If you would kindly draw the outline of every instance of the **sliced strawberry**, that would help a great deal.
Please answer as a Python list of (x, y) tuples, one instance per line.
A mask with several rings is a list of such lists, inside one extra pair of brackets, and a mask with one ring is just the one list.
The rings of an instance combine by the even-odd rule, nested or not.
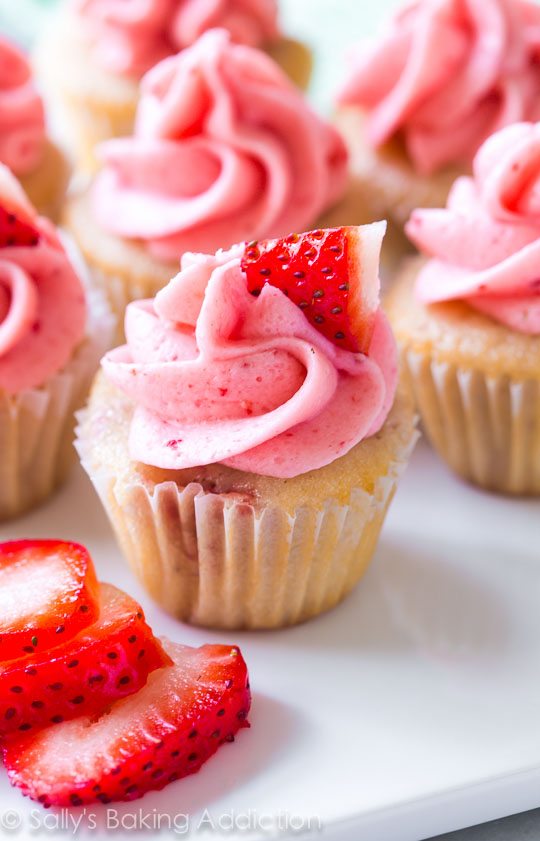
[(34, 729), (83, 715), (99, 714), (114, 701), (136, 691), (145, 684), (150, 672), (171, 662), (145, 621), (142, 609), (138, 603), (122, 591), (108, 584), (100, 584), (100, 618), (66, 643), (46, 651), (39, 646), (34, 654), (0, 664), (0, 735)]
[(40, 232), (34, 225), (27, 221), (21, 216), (16, 214), (13, 210), (0, 206), (0, 248), (10, 246), (34, 246), (38, 244), (41, 236)]
[(22, 540), (0, 543), (0, 662), (49, 649), (70, 638), (95, 621), (99, 612), (98, 585), (92, 560), (86, 549), (78, 544), (54, 540)]
[(365, 226), (336, 228), (291, 235), (286, 238), (247, 243), (241, 263), (252, 295), (259, 295), (264, 284), (271, 284), (282, 291), (303, 310), (306, 317), (315, 328), (339, 347), (355, 352), (368, 352), (372, 336), (376, 313), (379, 306), (379, 262), (380, 250), (386, 226), (384, 222)]
[(138, 693), (115, 704), (108, 713), (95, 720), (85, 717), (7, 742), (4, 747), (4, 760), (11, 783), (19, 787), (24, 794), (46, 805), (64, 806), (135, 799), (149, 791), (163, 788), (168, 783), (198, 770), (223, 742), (233, 741), (235, 732), (247, 725), (250, 697), (246, 665), (238, 648), (221, 645), (208, 645), (195, 649), (165, 641), (165, 647), (175, 665), (156, 671)]

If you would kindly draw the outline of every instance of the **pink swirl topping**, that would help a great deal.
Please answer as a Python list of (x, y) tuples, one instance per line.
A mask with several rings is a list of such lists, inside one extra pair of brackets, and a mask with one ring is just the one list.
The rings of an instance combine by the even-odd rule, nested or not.
[[(7, 168), (0, 165), (0, 236), (2, 243), (0, 250), (0, 389), (13, 394), (42, 385), (53, 375), (64, 367), (84, 333), (86, 318), (85, 296), (80, 282), (59, 241), (52, 225), (46, 220), (38, 217)], [(34, 244), (4, 244), (14, 239), (21, 231), (35, 234)]]
[[(128, 344), (109, 353), (102, 362), (109, 379), (134, 400), (135, 408), (130, 434), (130, 451), (132, 459), (162, 468), (179, 469), (219, 462), (247, 472), (282, 478), (292, 477), (326, 465), (345, 454), (357, 443), (380, 430), (393, 401), (397, 375), (397, 356), (394, 338), (380, 309), (368, 355), (341, 350), (310, 325), (300, 309), (277, 288), (266, 284), (258, 298), (250, 295), (240, 264), (244, 246), (236, 246), (228, 252), (220, 252), (214, 257), (186, 253), (182, 261), (182, 270), (154, 300), (129, 304), (125, 324)], [(373, 247), (380, 249), (382, 227)]]
[(5, 39), (0, 37), (0, 160), (19, 176), (24, 175), (37, 168), (42, 158), (45, 141), (45, 121), (43, 104), (34, 84), (29, 63), (23, 53)]
[(161, 60), (191, 45), (208, 29), (222, 27), (228, 30), (235, 42), (257, 47), (277, 40), (280, 34), (277, 19), (277, 0), (128, 0), (75, 0), (76, 10), (93, 45), (97, 60), (107, 69), (114, 73), (139, 77)]
[(273, 61), (257, 49), (233, 44), (225, 30), (211, 30), (186, 51), (157, 65), (143, 80), (134, 138), (110, 140), (99, 148), (105, 166), (95, 181), (93, 198), (96, 217), (105, 230), (122, 237), (140, 239), (157, 258), (172, 262), (188, 249), (209, 253), (243, 240), (277, 236), (309, 227), (326, 207), (336, 201), (345, 189), (347, 164), (345, 147), (336, 131), (317, 116)]
[(415, 211), (406, 227), (407, 234), (420, 249), (432, 258), (419, 274), (417, 285), (418, 298), (428, 303), (458, 299), (465, 299), (470, 305), (516, 331), (536, 335), (540, 334), (540, 124), (521, 123), (505, 128), (486, 141), (474, 159), (474, 178), (460, 177), (452, 188), (446, 209), (427, 209)]
[(403, 136), (409, 156), (419, 173), (429, 174), (450, 163), (470, 163), (482, 142), (498, 129), (515, 122), (540, 119), (540, 6), (528, 0), (418, 0), (408, 4), (396, 15), (384, 37), (370, 49), (365, 50), (357, 60), (350, 79), (339, 95), (340, 103), (362, 106), (368, 113), (368, 139), (376, 148), (398, 134)]

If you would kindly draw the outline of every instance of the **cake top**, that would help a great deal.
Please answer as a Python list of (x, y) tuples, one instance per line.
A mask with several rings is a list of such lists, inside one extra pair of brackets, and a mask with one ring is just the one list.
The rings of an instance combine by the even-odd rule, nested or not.
[(325, 208), (337, 200), (345, 190), (347, 175), (347, 154), (337, 130), (317, 116), (297, 89), (266, 54), (253, 48), (235, 44), (224, 29), (207, 31), (192, 47), (160, 63), (143, 78), (134, 134), (131, 138), (110, 140), (98, 148), (103, 166), (94, 183), (93, 197), (96, 219), (105, 230), (118, 236), (143, 241), (153, 255), (164, 262), (176, 262), (187, 249), (210, 253), (240, 241), (284, 234), (291, 230), (302, 230), (313, 224)]
[(18, 176), (23, 176), (37, 168), (42, 160), (45, 142), (45, 118), (42, 100), (35, 86), (29, 62), (23, 53), (5, 38), (0, 37), (0, 161), (6, 165)]
[(339, 94), (340, 104), (361, 106), (367, 113), (367, 138), (375, 148), (397, 136), (403, 139), (409, 157), (418, 173), (429, 174), (449, 164), (470, 164), (481, 143), (496, 130), (515, 122), (540, 119), (540, 6), (528, 0), (417, 0), (406, 4), (389, 23), (386, 31), (376, 43), (359, 49), (348, 81)]
[(228, 31), (235, 42), (256, 47), (275, 41), (280, 35), (276, 0), (132, 0), (128, 3), (123, 0), (74, 0), (75, 9), (84, 26), (84, 32), (91, 42), (96, 58), (103, 67), (117, 74), (140, 77), (160, 60), (191, 45), (208, 29), (222, 27)]
[(64, 367), (84, 333), (86, 320), (86, 306), (83, 288), (59, 240), (53, 225), (47, 220), (38, 216), (10, 171), (0, 164), (0, 389), (12, 394), (40, 386)]
[(420, 250), (431, 258), (419, 275), (416, 290), (420, 299), (427, 303), (463, 299), (475, 308), (514, 330), (540, 336), (540, 123), (521, 123), (507, 127), (490, 137), (479, 150), (474, 160), (473, 177), (460, 177), (453, 186), (445, 209), (425, 209), (415, 211), (406, 227), (407, 234)]
[(330, 229), (278, 240), (236, 245), (215, 255), (185, 254), (180, 273), (152, 300), (129, 304), (125, 324), (127, 344), (106, 355), (102, 363), (107, 377), (133, 400), (135, 407), (130, 433), (130, 453), (133, 460), (169, 470), (221, 463), (243, 471), (280, 478), (294, 477), (335, 461), (363, 439), (379, 432), (393, 403), (397, 377), (397, 351), (390, 328), (379, 306), (378, 261), (385, 225), (381, 223), (361, 228)]

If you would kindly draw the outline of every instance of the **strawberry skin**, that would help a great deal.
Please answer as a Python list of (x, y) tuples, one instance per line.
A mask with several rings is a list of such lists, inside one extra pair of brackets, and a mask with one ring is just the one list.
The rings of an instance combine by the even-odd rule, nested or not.
[(41, 236), (39, 230), (32, 224), (24, 219), (21, 214), (17, 214), (12, 210), (8, 208), (0, 206), (0, 248), (4, 247), (19, 246), (35, 246), (39, 243)]
[(72, 637), (96, 620), (99, 612), (98, 585), (92, 560), (86, 549), (78, 544), (55, 540), (20, 540), (0, 543), (0, 662), (46, 650)]
[(250, 697), (247, 669), (238, 647), (207, 645), (196, 649), (164, 641), (165, 648), (174, 664), (155, 672), (137, 694), (116, 703), (107, 714), (97, 719), (82, 718), (8, 741), (4, 746), (4, 761), (11, 783), (45, 806), (65, 806), (136, 799), (151, 790), (161, 789), (170, 782), (197, 771), (223, 742), (233, 741), (236, 732), (247, 725)]
[(285, 293), (304, 313), (309, 322), (321, 333), (339, 347), (354, 352), (368, 353), (379, 303), (379, 288), (378, 265), (381, 245), (385, 230), (385, 222), (371, 225), (317, 230), (302, 234), (292, 234), (285, 238), (246, 243), (241, 265), (246, 276), (249, 291), (257, 297), (265, 284), (270, 284)]
[(0, 663), (0, 734), (4, 736), (11, 733), (29, 731), (83, 715), (101, 714), (113, 701), (135, 692), (143, 685), (152, 671), (171, 662), (145, 621), (141, 606), (126, 594), (111, 585), (100, 584), (100, 615), (94, 624), (82, 630), (76, 637), (44, 652), (40, 645), (34, 654), (18, 659)]

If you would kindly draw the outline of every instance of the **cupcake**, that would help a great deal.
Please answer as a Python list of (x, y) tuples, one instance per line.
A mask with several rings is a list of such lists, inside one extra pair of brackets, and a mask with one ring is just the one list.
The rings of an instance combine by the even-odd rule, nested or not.
[(152, 597), (167, 611), (186, 622), (221, 628), (275, 628), (304, 621), (336, 605), (361, 578), (374, 551), (385, 514), (416, 437), (414, 411), (408, 393), (396, 392), (398, 350), (378, 300), (378, 261), (384, 223), (366, 227), (322, 231), (233, 247), (214, 256), (185, 254), (180, 273), (152, 300), (131, 303), (126, 315), (127, 344), (107, 354), (78, 429), (77, 450), (107, 512), (126, 558)]
[(403, 361), (427, 434), (444, 460), (462, 477), (486, 489), (511, 494), (540, 494), (540, 124), (521, 123), (505, 128), (486, 141), (475, 157), (472, 177), (460, 177), (450, 191), (447, 208), (415, 210), (407, 226), (408, 236), (429, 259), (416, 258), (407, 266), (388, 299), (389, 314), (403, 354)]
[(95, 278), (106, 291), (116, 312), (122, 317), (127, 303), (136, 298), (152, 297), (178, 272), (180, 255), (189, 250), (211, 253), (241, 241), (281, 235), (291, 230), (304, 230), (317, 222), (323, 210), (337, 201), (343, 193), (347, 177), (347, 159), (344, 145), (335, 128), (323, 122), (273, 61), (261, 51), (233, 43), (226, 30), (209, 30), (191, 47), (157, 65), (143, 78), (134, 136), (107, 141), (99, 149), (102, 166), (89, 188), (74, 196), (66, 208), (65, 223), (79, 245)]
[(350, 149), (353, 178), (351, 202), (357, 209), (357, 222), (388, 217), (397, 257), (407, 249), (402, 227), (415, 207), (444, 207), (450, 187), (459, 175), (470, 174), (473, 157), (482, 143), (494, 132), (516, 121), (540, 119), (540, 7), (527, 0), (483, 0), (482, 4), (448, 0), (418, 0), (403, 7), (390, 22), (380, 40), (357, 51), (349, 79), (339, 93), (337, 121)]
[(69, 178), (69, 168), (63, 154), (47, 137), (43, 104), (34, 82), (29, 64), (23, 53), (6, 39), (0, 36), (0, 162), (8, 166), (20, 181), (30, 201), (40, 214), (56, 220), (59, 216)]
[(217, 27), (226, 28), (236, 43), (265, 49), (301, 87), (306, 87), (311, 73), (311, 53), (305, 46), (282, 35), (279, 26), (277, 0), (129, 0), (68, 0), (60, 9), (37, 51), (37, 64), (52, 102), (56, 102), (63, 123), (69, 132), (76, 159), (81, 168), (94, 171), (96, 163), (93, 149), (101, 141), (130, 134), (133, 128), (141, 77), (159, 61), (191, 46), (207, 30)]
[(34, 506), (49, 496), (65, 477), (74, 455), (72, 444), (75, 411), (83, 404), (101, 355), (110, 344), (113, 329), (110, 315), (101, 298), (86, 293), (51, 223), (37, 215), (9, 170), (0, 164), (0, 453), (0, 520), (11, 518)]

